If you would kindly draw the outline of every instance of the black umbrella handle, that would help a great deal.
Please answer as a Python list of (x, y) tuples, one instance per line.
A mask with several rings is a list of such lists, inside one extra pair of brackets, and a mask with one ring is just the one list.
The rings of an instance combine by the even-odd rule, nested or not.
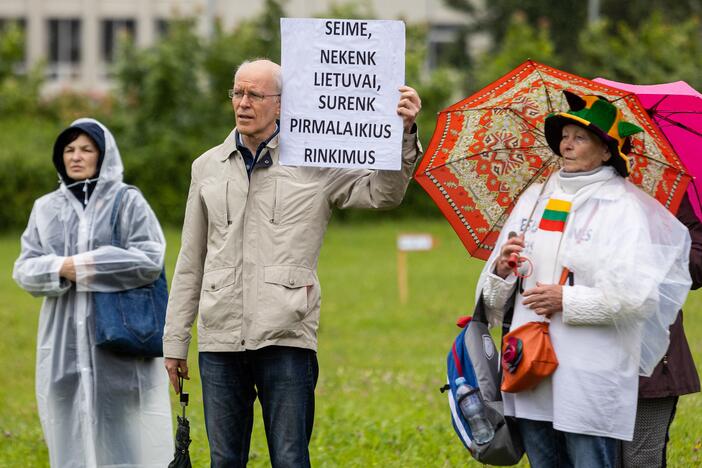
[(189, 401), (189, 394), (183, 390), (183, 386), (184, 380), (182, 376), (179, 376), (178, 379), (179, 379), (180, 395), (180, 404), (183, 409), (183, 418), (185, 418), (185, 414), (186, 406), (188, 405)]

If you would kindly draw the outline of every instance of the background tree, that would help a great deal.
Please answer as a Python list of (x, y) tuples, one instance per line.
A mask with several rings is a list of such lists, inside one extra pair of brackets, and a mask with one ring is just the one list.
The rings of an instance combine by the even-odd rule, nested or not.
[[(125, 166), (125, 180), (139, 186), (163, 223), (182, 223), (184, 196), (187, 191), (192, 160), (210, 146), (212, 141), (221, 141), (222, 130), (233, 118), (213, 126), (218, 107), (211, 99), (206, 76), (203, 72), (204, 44), (195, 32), (193, 20), (181, 19), (169, 24), (167, 36), (150, 48), (138, 49), (129, 42), (123, 42), (118, 52), (116, 80), (118, 85), (115, 91), (119, 105), (109, 122), (118, 139)], [(221, 101), (226, 100), (226, 89), (221, 94)]]
[(550, 37), (548, 24), (544, 24), (537, 28), (531, 26), (528, 22), (527, 17), (524, 13), (518, 11), (513, 14), (508, 23), (504, 38), (496, 50), (482, 55), (474, 72), (475, 78), (474, 91), (483, 87), (506, 73), (529, 58), (556, 67), (560, 65), (561, 59), (556, 53), (555, 47)]
[(697, 89), (702, 88), (702, 38), (700, 34), (700, 23), (696, 17), (680, 22), (667, 21), (660, 12), (656, 12), (635, 28), (622, 21), (617, 22), (603, 20), (590, 26), (582, 32), (579, 39), (580, 59), (574, 66), (575, 71), (585, 77), (601, 76), (618, 81), (642, 84), (684, 80)]
[(535, 29), (548, 29), (556, 48), (563, 57), (572, 57), (577, 47), (577, 42), (572, 32), (579, 30), (585, 23), (587, 19), (587, 2), (580, 0), (561, 0), (557, 3), (547, 0), (531, 0), (527, 2), (520, 0), (492, 0), (484, 2), (484, 9), (478, 9), (474, 4), (474, 0), (445, 0), (447, 5), (475, 16), (476, 20), (475, 24), (469, 27), (469, 32), (481, 32), (489, 34), (495, 49), (499, 48), (506, 49), (502, 46), (506, 41), (515, 20), (514, 16), (516, 12), (522, 12), (519, 20)]
[(24, 36), (21, 29), (17, 23), (11, 22), (1, 30), (0, 41), (0, 80), (5, 81), (7, 78), (15, 76), (15, 68), (22, 61), (24, 54)]
[(15, 112), (32, 113), (37, 110), (39, 103), (39, 89), (42, 83), (43, 64), (39, 64), (28, 71), (20, 70), (24, 59), (25, 41), (24, 33), (18, 24), (11, 21), (0, 30), (0, 113), (11, 113)]
[[(491, 36), (494, 47), (499, 47), (504, 42), (509, 28), (511, 16), (517, 11), (521, 11), (525, 14), (527, 23), (536, 28), (549, 27), (552, 40), (564, 67), (570, 70), (580, 59), (579, 53), (578, 34), (588, 26), (588, 8), (592, 0), (561, 0), (557, 3), (550, 0), (531, 0), (527, 2), (520, 0), (492, 0), (484, 2), (484, 8), (475, 7), (475, 0), (444, 0), (447, 5), (470, 14), (476, 18), (476, 25), (469, 28), (470, 32), (486, 32)], [(640, 0), (632, 1), (610, 0), (599, 0), (599, 17), (615, 23), (624, 22), (635, 28), (647, 20), (652, 13), (657, 11), (667, 20), (673, 22), (683, 21), (693, 16), (702, 14), (702, 0), (682, 0), (678, 1), (660, 0)]]
[(702, 0), (678, 0), (674, 1), (666, 0), (641, 0), (633, 1), (601, 0), (601, 17), (608, 19), (614, 23), (624, 22), (634, 28), (638, 28), (644, 23), (648, 21), (652, 14), (659, 14), (666, 20), (673, 23), (682, 22), (693, 17), (702, 15)]
[(0, 116), (5, 118), (0, 124), (0, 229), (24, 226), (35, 197), (55, 187), (56, 175), (50, 164), (49, 148), (44, 159), (41, 152), (28, 150), (31, 143), (40, 142), (47, 149), (53, 141), (49, 138), (45, 138), (41, 131), (46, 127), (40, 123), (34, 123), (43, 116), (39, 94), (43, 73), (43, 64), (39, 64), (28, 71), (21, 69), (24, 58), (25, 43), (23, 30), (16, 22), (10, 22), (0, 29)]

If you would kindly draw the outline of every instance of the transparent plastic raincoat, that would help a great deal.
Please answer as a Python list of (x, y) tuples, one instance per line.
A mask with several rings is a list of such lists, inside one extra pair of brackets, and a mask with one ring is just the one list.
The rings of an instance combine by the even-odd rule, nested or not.
[[(123, 165), (114, 138), (106, 128), (92, 119), (78, 119), (71, 126), (89, 123), (99, 124), (104, 133), (104, 153), (98, 181), (85, 207), (69, 190), (64, 180), (58, 189), (37, 199), (21, 241), (21, 253), (14, 266), (13, 277), (21, 287), (36, 296), (44, 296), (39, 322), (36, 365), (36, 392), (39, 412), (52, 467), (166, 467), (173, 453), (173, 444), (167, 376), (161, 359), (141, 359), (119, 355), (94, 347), (94, 314), (91, 292), (124, 290), (153, 282), (159, 276), (164, 260), (165, 240), (157, 219), (147, 203), (137, 190), (129, 190), (125, 193), (121, 210), (121, 232), (126, 249), (110, 246), (110, 217), (114, 196), (122, 184)], [(58, 275), (65, 257), (74, 258), (77, 282), (73, 283)]]
[[(565, 266), (574, 274), (574, 285), (563, 287), (563, 312), (551, 316), (550, 335), (559, 363), (555, 373), (531, 390), (515, 394), (503, 393), (506, 414), (533, 420), (552, 421), (555, 428), (562, 431), (631, 440), (636, 412), (638, 375), (649, 375), (666, 351), (669, 340), (668, 330), (685, 301), (691, 283), (688, 265), (690, 242), (688, 230), (657, 201), (614, 172), (613, 168), (606, 166), (601, 171), (609, 171), (613, 176), (588, 196), (574, 199), (556, 256), (554, 272), (558, 277)], [(541, 185), (533, 185), (521, 196), (505, 224), (492, 254), (481, 273), (476, 292), (478, 298), (493, 272), (497, 257), (510, 232), (525, 232), (525, 250), (535, 251), (539, 221), (548, 201), (558, 186), (558, 177), (551, 177), (543, 191)], [(521, 305), (522, 297), (517, 294), (512, 330), (529, 321), (543, 321), (533, 311)], [(524, 290), (537, 286), (534, 275), (524, 279)], [(501, 324), (503, 309), (489, 316), (493, 324)], [(510, 287), (508, 281), (497, 280), (492, 283)], [(535, 260), (534, 269), (545, 268)]]

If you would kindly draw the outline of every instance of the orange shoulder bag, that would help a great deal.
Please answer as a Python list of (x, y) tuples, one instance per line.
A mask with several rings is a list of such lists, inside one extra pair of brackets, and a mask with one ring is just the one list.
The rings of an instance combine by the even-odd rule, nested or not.
[[(549, 334), (549, 322), (537, 322), (531, 321), (510, 332), (503, 337), (502, 350), (502, 365), (503, 375), (501, 390), (510, 393), (516, 393), (533, 388), (545, 378), (553, 374), (559, 364)], [(562, 286), (570, 278), (572, 282), (572, 275), (568, 269), (564, 268), (559, 282)]]

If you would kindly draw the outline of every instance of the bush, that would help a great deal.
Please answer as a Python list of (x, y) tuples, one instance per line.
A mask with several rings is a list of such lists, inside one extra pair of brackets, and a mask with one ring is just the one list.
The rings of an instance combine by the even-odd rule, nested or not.
[(0, 218), (4, 227), (21, 227), (26, 226), (33, 203), (40, 196), (57, 188), (58, 179), (55, 171), (51, 165), (50, 161), (42, 161), (33, 159), (19, 158), (12, 159), (0, 158)]
[(86, 93), (78, 92), (69, 88), (65, 88), (54, 94), (39, 101), (38, 107), (44, 117), (47, 117), (56, 122), (57, 132), (78, 118), (89, 117), (102, 121), (109, 122), (112, 118), (114, 114), (115, 104), (115, 100), (113, 96), (107, 93)]
[(162, 224), (182, 225), (185, 203), (188, 191), (192, 161), (210, 147), (223, 140), (227, 135), (226, 130), (220, 134), (206, 133), (198, 135), (177, 135), (171, 132), (166, 132), (142, 146), (126, 146), (118, 142), (125, 167), (125, 182), (136, 185), (143, 192)]
[(3, 130), (0, 134), (0, 226), (4, 229), (16, 229), (26, 226), (31, 208), (35, 199), (57, 187), (57, 175), (51, 161), (51, 149), (58, 130), (54, 122), (46, 119), (14, 115), (0, 117), (0, 126)]
[(43, 73), (43, 66), (39, 64), (27, 73), (19, 71), (23, 58), (25, 46), (24, 35), (17, 23), (11, 22), (0, 31), (0, 114), (18, 113), (23, 114), (34, 114), (37, 108), (38, 99)]

